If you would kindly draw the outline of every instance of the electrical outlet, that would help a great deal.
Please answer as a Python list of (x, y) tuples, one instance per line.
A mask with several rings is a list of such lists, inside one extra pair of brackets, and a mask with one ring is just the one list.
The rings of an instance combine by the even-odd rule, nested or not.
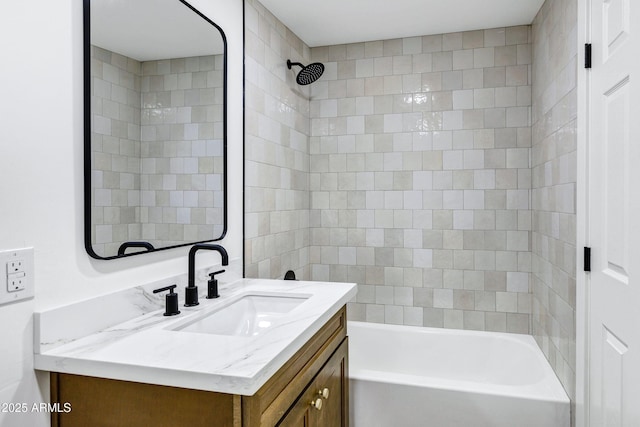
[(26, 278), (24, 272), (17, 273), (11, 274), (7, 276), (7, 292), (15, 292), (20, 291), (25, 289), (26, 283)]
[(15, 259), (17, 260), (12, 260), (8, 262), (7, 263), (7, 275), (16, 273), (24, 271), (25, 261), (22, 259)]
[[(13, 302), (31, 298), (34, 296), (34, 287), (33, 248), (25, 248), (0, 252), (0, 304)], [(6, 265), (6, 272), (2, 273), (2, 265)]]

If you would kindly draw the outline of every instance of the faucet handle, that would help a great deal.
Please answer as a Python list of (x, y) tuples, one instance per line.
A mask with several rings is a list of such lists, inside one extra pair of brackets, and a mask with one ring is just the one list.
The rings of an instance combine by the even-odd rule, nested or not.
[(173, 285), (153, 290), (154, 295), (156, 293), (163, 292), (168, 290), (169, 292), (165, 297), (165, 302), (166, 304), (164, 316), (171, 316), (176, 315), (181, 313), (178, 309), (178, 295), (174, 291), (177, 285)]
[(214, 280), (215, 276), (215, 275), (220, 274), (225, 272), (225, 270), (221, 270), (211, 273), (207, 274), (210, 276), (210, 280)]
[(220, 271), (209, 273), (210, 279), (208, 282), (207, 293), (207, 299), (212, 299), (217, 298), (220, 296), (218, 292), (218, 282), (216, 278), (215, 280), (215, 275), (225, 272), (225, 270), (220, 270)]

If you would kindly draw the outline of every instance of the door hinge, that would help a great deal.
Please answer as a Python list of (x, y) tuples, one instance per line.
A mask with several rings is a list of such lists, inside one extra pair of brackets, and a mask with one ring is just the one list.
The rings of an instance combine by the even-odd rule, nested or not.
[(590, 272), (591, 270), (591, 248), (589, 247), (584, 247), (584, 271), (586, 272)]
[(592, 67), (592, 46), (590, 43), (586, 43), (588, 44), (585, 44), (585, 68), (587, 69), (591, 69)]

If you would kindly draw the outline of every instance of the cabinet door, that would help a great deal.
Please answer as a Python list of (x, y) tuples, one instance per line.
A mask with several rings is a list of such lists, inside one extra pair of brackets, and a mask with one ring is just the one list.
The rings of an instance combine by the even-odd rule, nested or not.
[(313, 424), (312, 427), (335, 427), (339, 426), (344, 427), (348, 427), (348, 404), (347, 339), (343, 343), (318, 375), (312, 386), (315, 391), (314, 397), (317, 401), (318, 398), (322, 399), (323, 404), (320, 410), (315, 409), (311, 411)]
[(348, 427), (348, 342), (346, 337), (345, 339), (286, 415), (277, 426), (281, 427)]
[(311, 415), (310, 410), (311, 408), (309, 404), (304, 405), (301, 403), (295, 405), (292, 409), (281, 421), (278, 425), (278, 427), (310, 427), (310, 421)]

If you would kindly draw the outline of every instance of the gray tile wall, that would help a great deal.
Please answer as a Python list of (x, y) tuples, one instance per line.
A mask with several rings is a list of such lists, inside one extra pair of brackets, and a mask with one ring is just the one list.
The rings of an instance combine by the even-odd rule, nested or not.
[(287, 270), (294, 270), (299, 279), (309, 279), (309, 187), (308, 183), (309, 167), (309, 88), (295, 84), (295, 72), (287, 69), (286, 60), (307, 63), (310, 57), (309, 48), (256, 0), (246, 0), (245, 5), (245, 63), (246, 69), (245, 90), (245, 275), (249, 277), (282, 278)]
[(105, 256), (114, 255), (122, 242), (129, 240), (147, 240), (157, 247), (202, 240), (204, 236), (220, 236), (222, 229), (223, 114), (222, 55), (142, 62), (92, 45), (92, 128), (93, 160), (92, 189), (94, 226), (92, 230), (93, 247), (96, 253)]
[(529, 27), (525, 26), (314, 48), (310, 59), (326, 64), (325, 76), (311, 87), (310, 189), (310, 259), (312, 280), (351, 281), (360, 284), (356, 301), (349, 306), (350, 318), (375, 322), (526, 333), (530, 331), (531, 296), (529, 292), (531, 211), (530, 206), (531, 171), (530, 166), (531, 47)]
[(141, 82), (141, 159), (140, 202), (141, 238), (163, 247), (191, 241), (205, 240), (205, 236), (221, 236), (223, 229), (223, 174), (224, 170), (223, 145), (224, 141), (223, 102), (223, 55), (217, 55), (142, 62)]
[(568, 393), (573, 403), (575, 395), (575, 356), (576, 348), (575, 325), (576, 291), (576, 206), (575, 197), (577, 174), (576, 146), (577, 142), (576, 130), (577, 102), (576, 88), (577, 68), (577, 0), (547, 0), (536, 17), (532, 26), (533, 42), (532, 173), (532, 204), (533, 212), (532, 247), (532, 285), (533, 299), (532, 332)]
[[(547, 1), (532, 27), (518, 27), (315, 48), (310, 50), (256, 0), (247, 1), (246, 164), (246, 265), (248, 277), (281, 277), (289, 267), (305, 279), (354, 281), (360, 285), (357, 300), (349, 305), (350, 318), (378, 322), (533, 333), (573, 398), (575, 348), (574, 313), (575, 301), (575, 50), (575, 0)], [(287, 58), (303, 62), (322, 61), (326, 66), (325, 76), (309, 88), (297, 86), (284, 64)]]
[(92, 228), (93, 249), (97, 254), (105, 256), (116, 253), (122, 241), (141, 239), (140, 213), (138, 208), (140, 195), (140, 129), (141, 105), (140, 88), (141, 62), (95, 46), (91, 46), (92, 130), (93, 161), (92, 166), (92, 217), (95, 224)]

